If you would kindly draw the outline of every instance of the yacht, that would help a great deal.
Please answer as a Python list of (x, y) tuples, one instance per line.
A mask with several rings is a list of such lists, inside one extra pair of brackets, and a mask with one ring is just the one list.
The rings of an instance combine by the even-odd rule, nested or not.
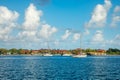
[(85, 54), (77, 54), (79, 55), (74, 55), (71, 57), (79, 57), (77, 58), (82, 57), (87, 57), (87, 55)]
[(51, 54), (51, 50), (49, 46), (49, 41), (47, 41), (47, 45), (48, 49), (47, 53), (46, 53), (42, 56), (54, 56)]
[(81, 41), (82, 36), (81, 34), (80, 39), (80, 48), (81, 48), (79, 53), (75, 55), (71, 56), (74, 57), (78, 57), (79, 58), (83, 57), (87, 57), (87, 54), (83, 53), (82, 50), (81, 46), (83, 45), (81, 43), (82, 39)]
[(64, 54), (61, 56), (71, 56), (71, 54)]
[(50, 53), (47, 53), (42, 56), (54, 56)]

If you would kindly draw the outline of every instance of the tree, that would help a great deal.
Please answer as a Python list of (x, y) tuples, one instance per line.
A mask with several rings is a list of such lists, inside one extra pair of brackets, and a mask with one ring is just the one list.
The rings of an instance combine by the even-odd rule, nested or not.
[(109, 55), (110, 53), (110, 55), (114, 55), (115, 54), (116, 55), (120, 55), (120, 50), (115, 48), (116, 49), (110, 48), (109, 48), (106, 53)]
[(15, 48), (13, 48), (8, 51), (12, 54), (18, 54), (19, 51)]
[(9, 50), (2, 48), (0, 48), (0, 55), (3, 55), (1, 54), (6, 55), (8, 51)]

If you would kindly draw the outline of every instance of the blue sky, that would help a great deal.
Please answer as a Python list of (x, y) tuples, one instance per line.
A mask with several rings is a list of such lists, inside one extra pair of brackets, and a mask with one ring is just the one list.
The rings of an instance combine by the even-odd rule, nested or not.
[(35, 49), (47, 48), (48, 44), (52, 49), (72, 49), (79, 48), (80, 46), (80, 37), (82, 41), (82, 48), (89, 48), (98, 49), (100, 48), (105, 49), (112, 48), (116, 48), (120, 49), (120, 19), (120, 0), (0, 0), (0, 47), (3, 48), (8, 48), (8, 49), (12, 48), (16, 48)]

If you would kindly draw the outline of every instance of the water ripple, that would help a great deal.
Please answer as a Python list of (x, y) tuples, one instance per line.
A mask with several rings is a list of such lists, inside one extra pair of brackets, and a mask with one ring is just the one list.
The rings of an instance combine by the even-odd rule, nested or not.
[[(33, 56), (35, 57), (29, 56), (14, 56), (10, 57), (0, 57), (0, 80), (119, 80), (120, 78), (120, 65), (119, 60), (120, 62), (120, 57), (115, 58), (110, 57), (106, 57), (100, 58), (99, 57), (95, 58), (96, 57), (81, 58), (63, 57), (45, 57)], [(13, 58), (15, 59), (12, 59)]]

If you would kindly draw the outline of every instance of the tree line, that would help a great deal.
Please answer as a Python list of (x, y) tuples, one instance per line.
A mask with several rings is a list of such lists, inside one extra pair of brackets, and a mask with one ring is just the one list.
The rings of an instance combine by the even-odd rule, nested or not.
[(89, 49), (91, 48), (85, 49), (78, 49), (80, 48), (76, 49), (68, 50), (52, 49), (51, 50), (49, 49), (44, 49), (34, 50), (22, 49), (18, 49), (14, 48), (10, 49), (0, 48), (0, 55), (18, 55), (27, 54), (31, 55), (38, 54), (44, 54), (50, 52), (52, 54), (62, 54), (60, 55), (67, 54), (79, 54), (81, 51), (89, 55), (93, 55), (97, 53), (101, 54), (99, 53), (101, 53), (109, 55), (120, 55), (120, 49), (112, 48), (107, 49), (109, 50), (97, 49)]
[(116, 49), (110, 48), (106, 51), (107, 54), (114, 55), (120, 55), (120, 49), (118, 49), (114, 48)]

